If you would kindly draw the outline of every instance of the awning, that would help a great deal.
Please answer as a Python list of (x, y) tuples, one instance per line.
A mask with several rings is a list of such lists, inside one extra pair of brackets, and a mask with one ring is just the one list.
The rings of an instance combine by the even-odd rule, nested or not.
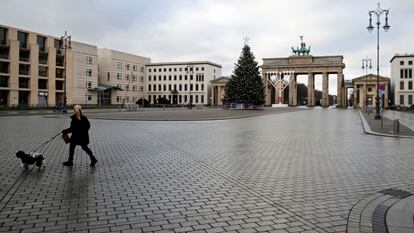
[(103, 92), (109, 89), (118, 90), (122, 91), (124, 90), (116, 86), (112, 86), (103, 84), (99, 84), (98, 86), (92, 89), (89, 90), (91, 90), (99, 92)]

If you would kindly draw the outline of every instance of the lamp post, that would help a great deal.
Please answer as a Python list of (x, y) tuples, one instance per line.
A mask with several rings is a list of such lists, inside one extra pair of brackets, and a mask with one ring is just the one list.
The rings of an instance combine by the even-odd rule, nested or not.
[(372, 59), (367, 57), (363, 59), (362, 60), (362, 69), (365, 69), (365, 101), (365, 107), (364, 105), (367, 114), (368, 112), (368, 107), (367, 109), (368, 104), (367, 93), (368, 88), (367, 87), (367, 79), (368, 69), (372, 69)]
[(71, 35), (68, 35), (67, 32), (66, 30), (64, 36), (61, 36), (60, 45), (60, 49), (63, 49), (64, 51), (64, 100), (62, 113), (67, 113), (67, 89), (66, 91), (67, 83), (67, 49), (72, 49), (71, 44)]
[(375, 119), (381, 119), (380, 106), (379, 85), (379, 30), (380, 32), (379, 27), (381, 25), (380, 21), (380, 17), (384, 12), (385, 14), (385, 24), (383, 28), (386, 33), (390, 28), (388, 24), (388, 16), (389, 10), (385, 10), (380, 7), (380, 3), (378, 3), (378, 9), (369, 11), (369, 25), (367, 28), (370, 33), (372, 32), (374, 28), (372, 25), (372, 14), (375, 14), (377, 17), (376, 25), (377, 27), (377, 70), (376, 97), (376, 108)]
[(192, 109), (192, 105), (191, 90), (191, 80), (193, 73), (193, 65), (187, 65), (186, 68), (186, 73), (189, 74), (189, 99), (189, 103), (188, 108), (191, 109)]

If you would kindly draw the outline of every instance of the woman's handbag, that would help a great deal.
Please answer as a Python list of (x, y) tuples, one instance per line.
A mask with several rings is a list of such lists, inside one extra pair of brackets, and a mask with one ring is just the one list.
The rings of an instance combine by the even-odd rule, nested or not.
[(64, 141), (66, 144), (70, 143), (71, 138), (67, 135), (69, 134), (63, 134), (62, 137)]

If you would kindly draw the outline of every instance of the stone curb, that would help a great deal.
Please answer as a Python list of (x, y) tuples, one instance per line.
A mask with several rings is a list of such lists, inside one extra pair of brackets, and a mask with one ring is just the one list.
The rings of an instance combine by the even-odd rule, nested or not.
[(397, 135), (389, 134), (379, 133), (371, 130), (371, 128), (360, 110), (359, 109), (359, 113), (361, 121), (362, 126), (365, 133), (368, 134), (376, 136), (390, 137), (399, 138), (414, 139), (414, 137), (410, 136)]

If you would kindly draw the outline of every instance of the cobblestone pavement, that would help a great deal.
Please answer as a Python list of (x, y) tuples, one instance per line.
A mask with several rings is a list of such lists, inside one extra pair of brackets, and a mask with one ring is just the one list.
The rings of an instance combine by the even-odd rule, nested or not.
[(35, 169), (23, 171), (14, 155), (17, 150), (29, 151), (69, 124), (69, 119), (55, 116), (21, 116), (0, 118), (0, 155), (3, 161), (0, 165), (0, 232), (240, 232), (346, 232), (350, 210), (363, 200), (383, 190), (392, 188), (414, 192), (414, 157), (412, 153), (413, 145), (411, 140), (364, 135), (358, 113), (351, 110), (333, 109), (316, 109), (312, 110), (292, 112), (229, 120), (212, 121), (158, 122), (91, 120), (91, 148), (99, 160), (95, 168), (89, 168), (89, 158), (80, 148), (76, 149), (73, 168), (62, 167), (61, 162), (67, 158), (68, 146), (58, 139), (53, 141), (44, 152), (48, 165), (42, 172)]

